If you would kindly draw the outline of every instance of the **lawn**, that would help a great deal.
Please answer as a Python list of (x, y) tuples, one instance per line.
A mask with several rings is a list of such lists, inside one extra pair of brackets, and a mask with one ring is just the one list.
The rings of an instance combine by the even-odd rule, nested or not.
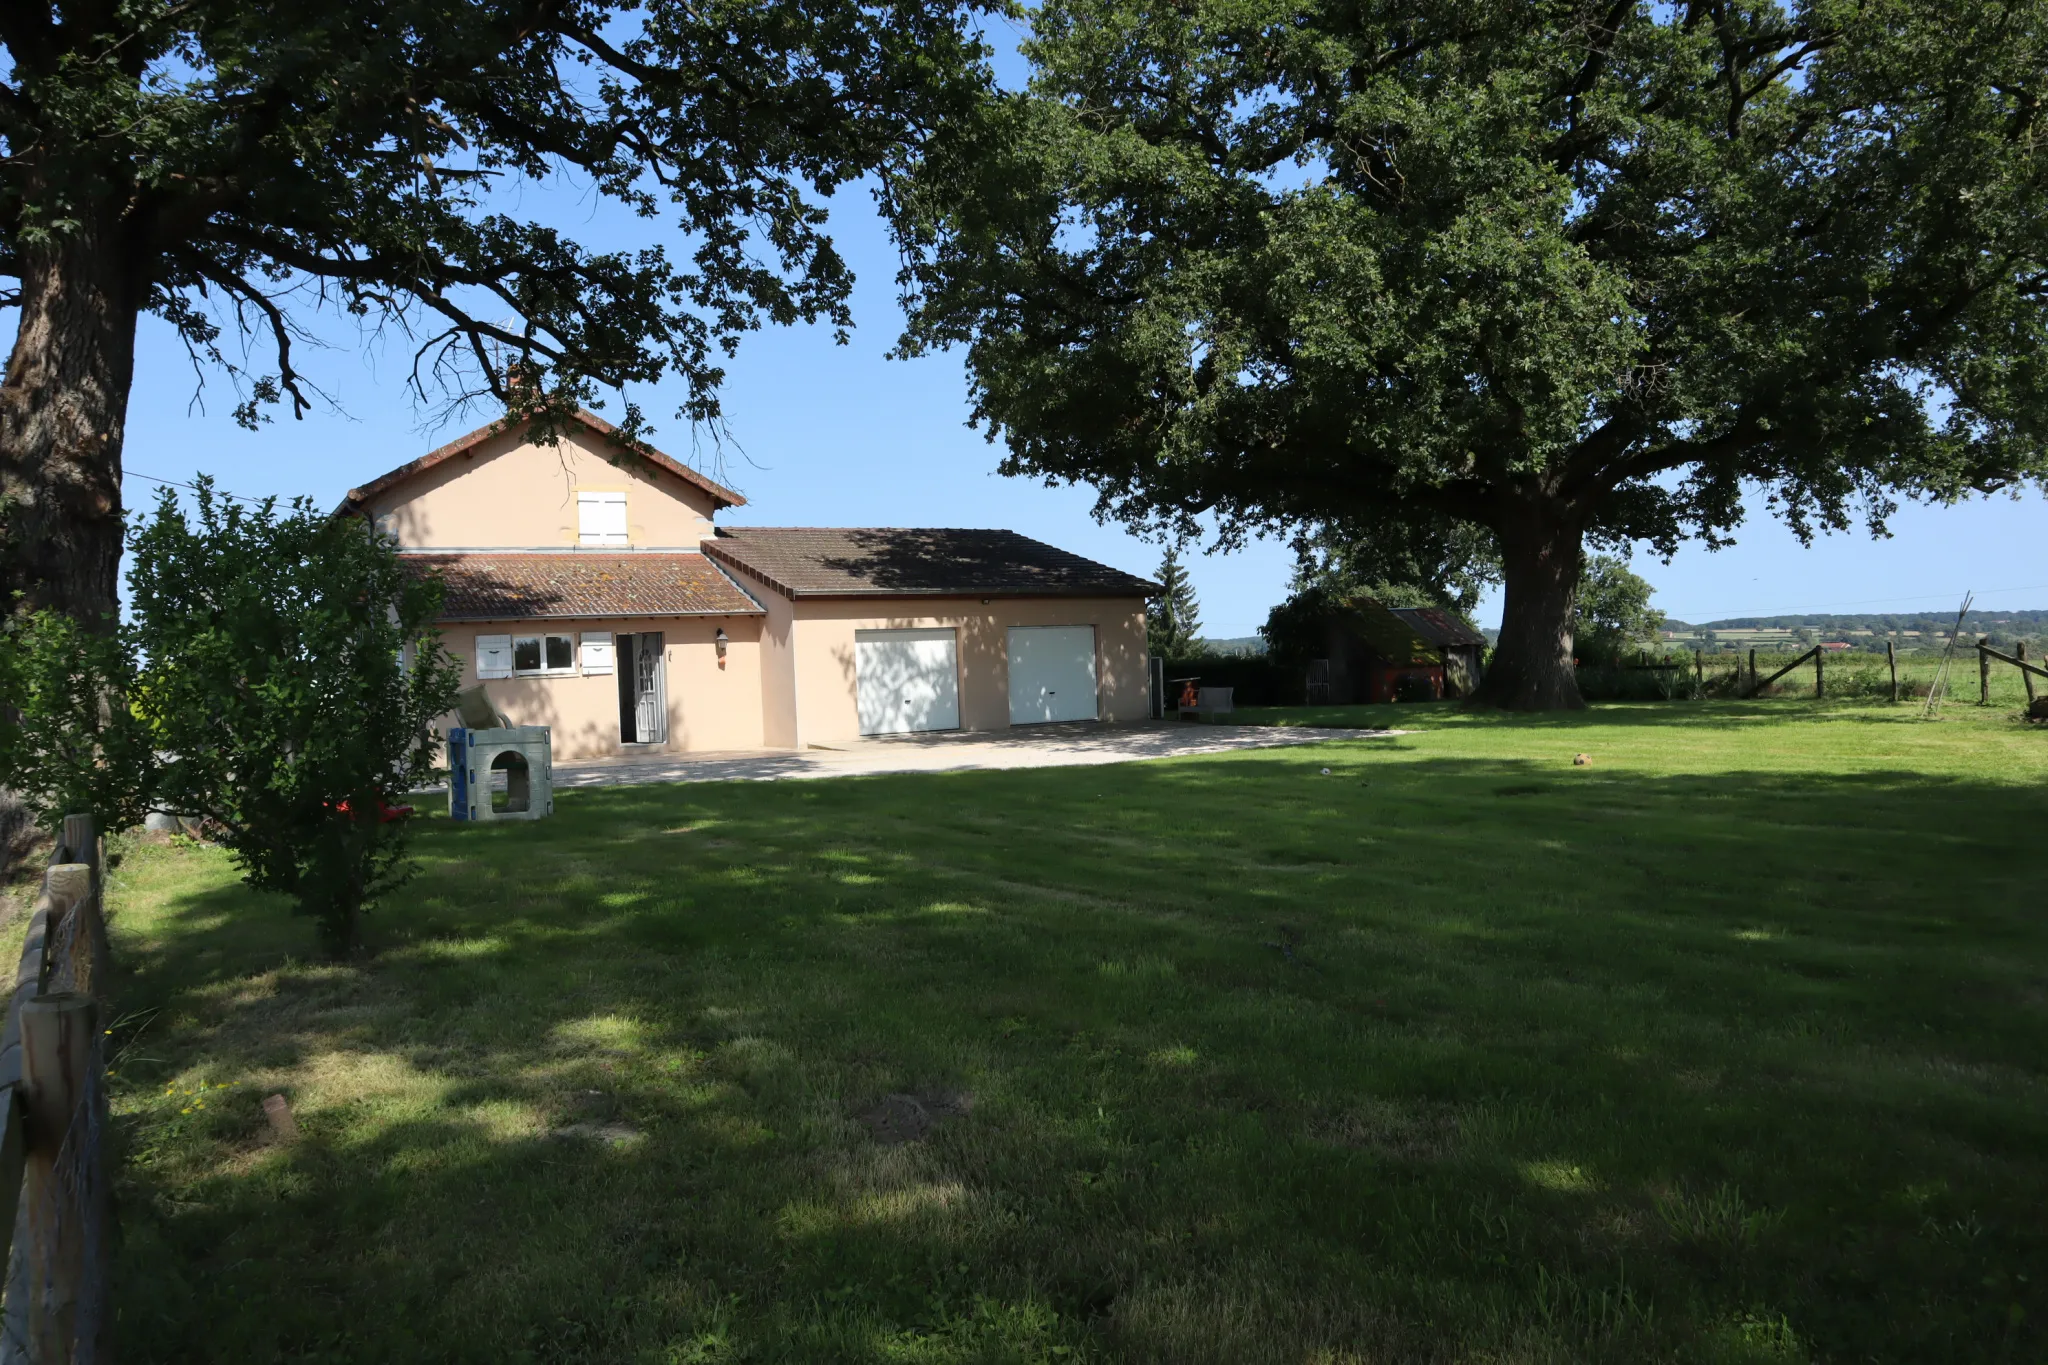
[[(241, 889), (222, 853), (193, 845), (129, 845), (112, 879), (122, 984), (115, 1105), (126, 1154), (117, 1285), (123, 1356), (136, 1361), (2036, 1362), (2048, 1355), (2048, 923), (2039, 876), (2048, 737), (2000, 708), (1953, 707), (1935, 724), (1900, 709), (1780, 701), (1628, 706), (1521, 720), (1401, 706), (1409, 736), (1115, 767), (566, 792), (550, 822), (480, 829), (425, 822), (419, 879), (374, 921), (367, 963), (318, 962), (309, 925)], [(268, 1142), (260, 1100), (288, 1094), (303, 1137)]]

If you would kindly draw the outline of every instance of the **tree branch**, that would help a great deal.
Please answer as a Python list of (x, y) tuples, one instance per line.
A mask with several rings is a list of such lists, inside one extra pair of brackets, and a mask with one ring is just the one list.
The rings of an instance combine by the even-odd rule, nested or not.
[(293, 397), (295, 419), (302, 418), (312, 405), (301, 386), (301, 377), (291, 364), (292, 339), (287, 319), (271, 298), (246, 280), (201, 256), (194, 255), (185, 258), (195, 273), (218, 286), (240, 304), (245, 302), (263, 313), (276, 347), (280, 386)]

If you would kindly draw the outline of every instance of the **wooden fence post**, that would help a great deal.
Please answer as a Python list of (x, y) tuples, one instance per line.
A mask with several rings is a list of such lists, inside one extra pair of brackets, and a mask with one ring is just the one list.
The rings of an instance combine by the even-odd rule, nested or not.
[(1980, 676), (1980, 705), (1990, 705), (1989, 687), (1990, 661), (1988, 651), (1988, 636), (1979, 640), (1978, 645)]
[(92, 864), (77, 862), (51, 865), (45, 877), (51, 903), (46, 954), (46, 968), (39, 984), (42, 991), (94, 993), (98, 983), (101, 958), (100, 914)]
[(1704, 673), (1703, 650), (1695, 649), (1695, 661), (1696, 683), (1702, 691), (1704, 687)]
[(1820, 646), (1816, 646), (1814, 654), (1814, 660), (1816, 679), (1816, 700), (1824, 697), (1824, 678), (1823, 669), (1824, 651)]
[(97, 837), (94, 817), (90, 814), (74, 814), (63, 816), (61, 838), (70, 862), (97, 864), (96, 848)]
[[(2036, 689), (2032, 674), (2022, 667), (2020, 672), (2029, 706), (2036, 700)], [(2015, 657), (2024, 665), (2027, 659), (2025, 642), (2022, 640), (2015, 643)]]
[(1753, 693), (1757, 687), (1757, 672), (1756, 649), (1752, 646), (1748, 652), (1748, 659), (1750, 686)]
[(1899, 695), (1895, 647), (1894, 642), (1887, 640), (1887, 658), (1890, 677), (1890, 698), (1893, 703), (1898, 703)]
[(79, 1328), (78, 1312), (88, 1276), (85, 1203), (89, 1192), (78, 1188), (84, 1144), (92, 1140), (92, 1115), (83, 1112), (95, 1053), (97, 1009), (90, 996), (61, 991), (27, 1001), (21, 1014), (23, 1084), (26, 1094), (26, 1145), (22, 1199), (26, 1208), (25, 1239), (15, 1250), (28, 1269), (26, 1329), (27, 1358), (38, 1365), (72, 1361)]

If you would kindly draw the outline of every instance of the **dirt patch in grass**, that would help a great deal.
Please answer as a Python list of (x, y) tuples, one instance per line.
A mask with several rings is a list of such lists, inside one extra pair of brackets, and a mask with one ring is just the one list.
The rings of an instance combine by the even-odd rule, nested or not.
[(856, 1117), (877, 1143), (891, 1145), (922, 1141), (943, 1121), (971, 1113), (974, 1106), (974, 1094), (964, 1091), (926, 1091), (917, 1093), (896, 1093), (887, 1095)]

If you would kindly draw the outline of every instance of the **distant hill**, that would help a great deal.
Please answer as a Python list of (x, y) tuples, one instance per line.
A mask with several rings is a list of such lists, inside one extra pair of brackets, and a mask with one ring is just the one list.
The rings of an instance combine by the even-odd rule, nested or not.
[[(1821, 614), (1735, 617), (1709, 622), (1696, 626), (1667, 621), (1668, 628), (1690, 630), (1794, 629), (1802, 626), (1816, 631), (1909, 632), (1929, 625), (1945, 633), (1955, 622), (1955, 609), (1901, 613), (1829, 615)], [(2048, 630), (2048, 610), (1973, 610), (1964, 621), (1964, 630), (2002, 627), (2010, 633), (2031, 634)]]
[(1239, 655), (1263, 655), (1266, 651), (1266, 642), (1261, 635), (1224, 639), (1203, 639), (1199, 642), (1203, 650), (1209, 654), (1226, 656)]
[[(1730, 616), (1696, 625), (1664, 622), (1672, 630), (1798, 630), (1802, 625), (1809, 630), (1858, 630), (1875, 634), (1892, 634), (1906, 630), (1938, 630), (1945, 635), (1956, 622), (1956, 609), (1945, 612), (1864, 612), (1850, 616)], [(2039, 634), (2048, 628), (2048, 612), (2013, 612), (2004, 609), (1968, 613), (1961, 627), (1982, 634), (1998, 627), (2010, 634)]]
[[(1956, 622), (1953, 609), (1946, 612), (1775, 615), (1726, 618), (1699, 624), (1667, 620), (1664, 633), (1667, 643), (1687, 647), (1727, 648), (1796, 646), (1801, 648), (1817, 642), (1839, 641), (1881, 652), (1887, 640), (1907, 649), (1932, 647), (1945, 640)], [(1984, 636), (1999, 645), (2048, 635), (2048, 610), (1973, 610), (1962, 624), (1962, 639), (1968, 643)]]

